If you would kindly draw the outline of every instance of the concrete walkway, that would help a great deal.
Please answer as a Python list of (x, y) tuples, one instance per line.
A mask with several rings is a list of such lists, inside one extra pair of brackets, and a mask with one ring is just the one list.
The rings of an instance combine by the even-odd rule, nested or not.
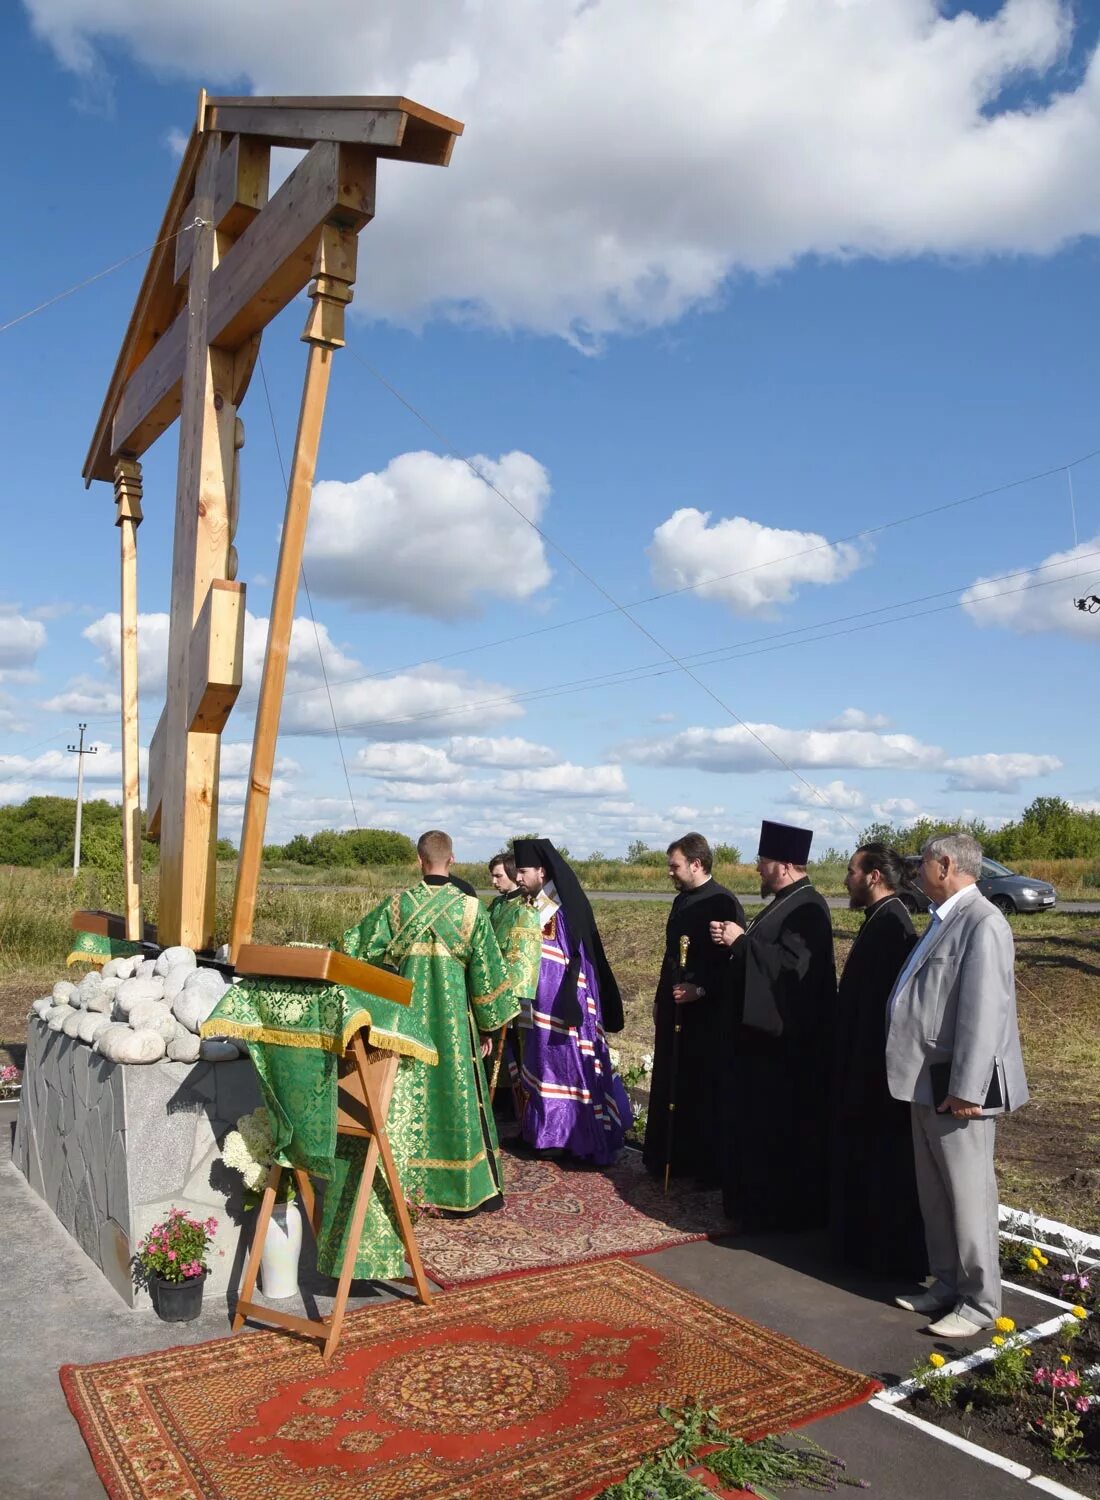
[[(164, 1325), (152, 1312), (130, 1311), (11, 1164), (8, 1132), (0, 1144), (0, 1281), (4, 1295), (4, 1377), (0, 1391), (0, 1493), (8, 1500), (92, 1500), (103, 1491), (64, 1399), (57, 1374), (61, 1364), (94, 1362), (217, 1337), (228, 1332), (227, 1305), (207, 1300), (201, 1320), (191, 1324)], [(832, 1275), (813, 1236), (786, 1236), (724, 1243), (693, 1243), (642, 1258), (645, 1266), (739, 1314), (780, 1331), (842, 1363), (893, 1383), (935, 1346), (916, 1332), (921, 1320), (891, 1306), (886, 1287)], [(1029, 1500), (1037, 1491), (1010, 1475), (988, 1467), (868, 1406), (812, 1424), (813, 1439), (846, 1461), (850, 1475), (869, 1481), (878, 1500), (912, 1500), (916, 1495), (957, 1494), (992, 1500)], [(1023, 1327), (1042, 1321), (1053, 1309), (1032, 1299), (1011, 1294), (1005, 1310)], [(310, 1266), (303, 1265), (303, 1284), (310, 1315), (327, 1300)], [(356, 1307), (379, 1301), (379, 1293), (351, 1300)]]

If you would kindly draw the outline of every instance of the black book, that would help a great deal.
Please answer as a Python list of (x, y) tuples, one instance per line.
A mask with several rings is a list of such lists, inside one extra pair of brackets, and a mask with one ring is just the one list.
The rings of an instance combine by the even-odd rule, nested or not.
[[(932, 1086), (934, 1106), (938, 1109), (943, 1103), (949, 1093), (951, 1062), (930, 1064), (929, 1071)], [(995, 1066), (988, 1091), (982, 1109), (995, 1109), (1003, 1107), (1003, 1097), (1001, 1092), (999, 1071)]]

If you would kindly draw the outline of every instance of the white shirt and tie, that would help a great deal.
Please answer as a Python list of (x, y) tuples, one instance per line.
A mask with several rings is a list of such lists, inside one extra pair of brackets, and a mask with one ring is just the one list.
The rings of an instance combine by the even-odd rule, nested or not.
[(930, 911), (930, 919), (928, 925), (917, 944), (913, 948), (895, 983), (888, 1005), (887, 1024), (892, 1016), (897, 997), (921, 960), (927, 948), (960, 899), (971, 887), (967, 885), (958, 890), (937, 907), (933, 906)]

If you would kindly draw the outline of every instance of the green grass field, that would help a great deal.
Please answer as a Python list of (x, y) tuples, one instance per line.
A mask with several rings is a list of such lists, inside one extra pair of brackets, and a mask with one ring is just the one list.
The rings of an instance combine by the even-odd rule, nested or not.
[[(1100, 1158), (1100, 915), (1057, 913), (1012, 918), (1016, 941), (1020, 1022), (1033, 1099), (1029, 1107), (1004, 1122), (999, 1134), (998, 1164), (1004, 1200), (1048, 1215), (1100, 1232), (1100, 1187), (1096, 1186), (1096, 1165)], [(71, 912), (78, 907), (121, 908), (116, 880), (90, 873), (74, 880), (58, 872), (11, 870), (0, 872), (0, 1040), (20, 1062), (29, 1003), (63, 975)], [(316, 879), (281, 879), (277, 870), (261, 884), (254, 933), (257, 940), (279, 943), (294, 940), (334, 943), (375, 902), (410, 879), (409, 870), (310, 872)], [(594, 897), (603, 939), (624, 994), (626, 1026), (616, 1044), (626, 1066), (652, 1048), (651, 1002), (663, 945), (667, 906), (647, 901), (601, 901)], [(835, 911), (833, 917), (838, 965), (842, 964), (861, 917), (853, 912)], [(219, 871), (217, 928), (227, 932), (232, 896), (232, 866)], [(155, 916), (156, 878), (151, 876), (145, 887), (146, 911)], [(647, 881), (646, 888), (666, 889), (666, 876)]]

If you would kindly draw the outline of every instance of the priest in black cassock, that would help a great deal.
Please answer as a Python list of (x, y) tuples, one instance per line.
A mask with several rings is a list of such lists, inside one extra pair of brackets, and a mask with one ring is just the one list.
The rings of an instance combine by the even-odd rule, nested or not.
[(925, 1239), (916, 1186), (910, 1104), (892, 1099), (887, 1084), (885, 1058), (888, 1000), (897, 977), (917, 939), (910, 917), (897, 892), (904, 882), (904, 865), (896, 851), (879, 842), (857, 848), (850, 861), (845, 882), (852, 908), (864, 911), (864, 921), (849, 953), (839, 985), (835, 1033), (830, 1226), (831, 1245), (838, 1261), (871, 1273), (921, 1280), (928, 1273)]
[(651, 1174), (663, 1178), (668, 1165), (672, 1176), (689, 1176), (714, 1187), (720, 1184), (719, 1117), (724, 1079), (721, 1065), (722, 1029), (727, 954), (710, 940), (710, 921), (745, 922), (743, 909), (738, 898), (712, 878), (712, 853), (705, 836), (691, 831), (667, 846), (668, 873), (677, 891), (667, 923), (666, 944), (654, 1002), (655, 1043), (643, 1161)]
[(773, 899), (746, 927), (730, 922), (711, 924), (712, 940), (728, 947), (724, 1117), (721, 1144), (725, 1211), (741, 1232), (792, 1231), (825, 1226), (829, 1214), (827, 1181), (831, 1038), (836, 1000), (836, 980), (831, 917), (825, 899), (812, 887), (806, 871), (813, 832), (765, 820), (762, 824), (757, 861), (762, 896)]

